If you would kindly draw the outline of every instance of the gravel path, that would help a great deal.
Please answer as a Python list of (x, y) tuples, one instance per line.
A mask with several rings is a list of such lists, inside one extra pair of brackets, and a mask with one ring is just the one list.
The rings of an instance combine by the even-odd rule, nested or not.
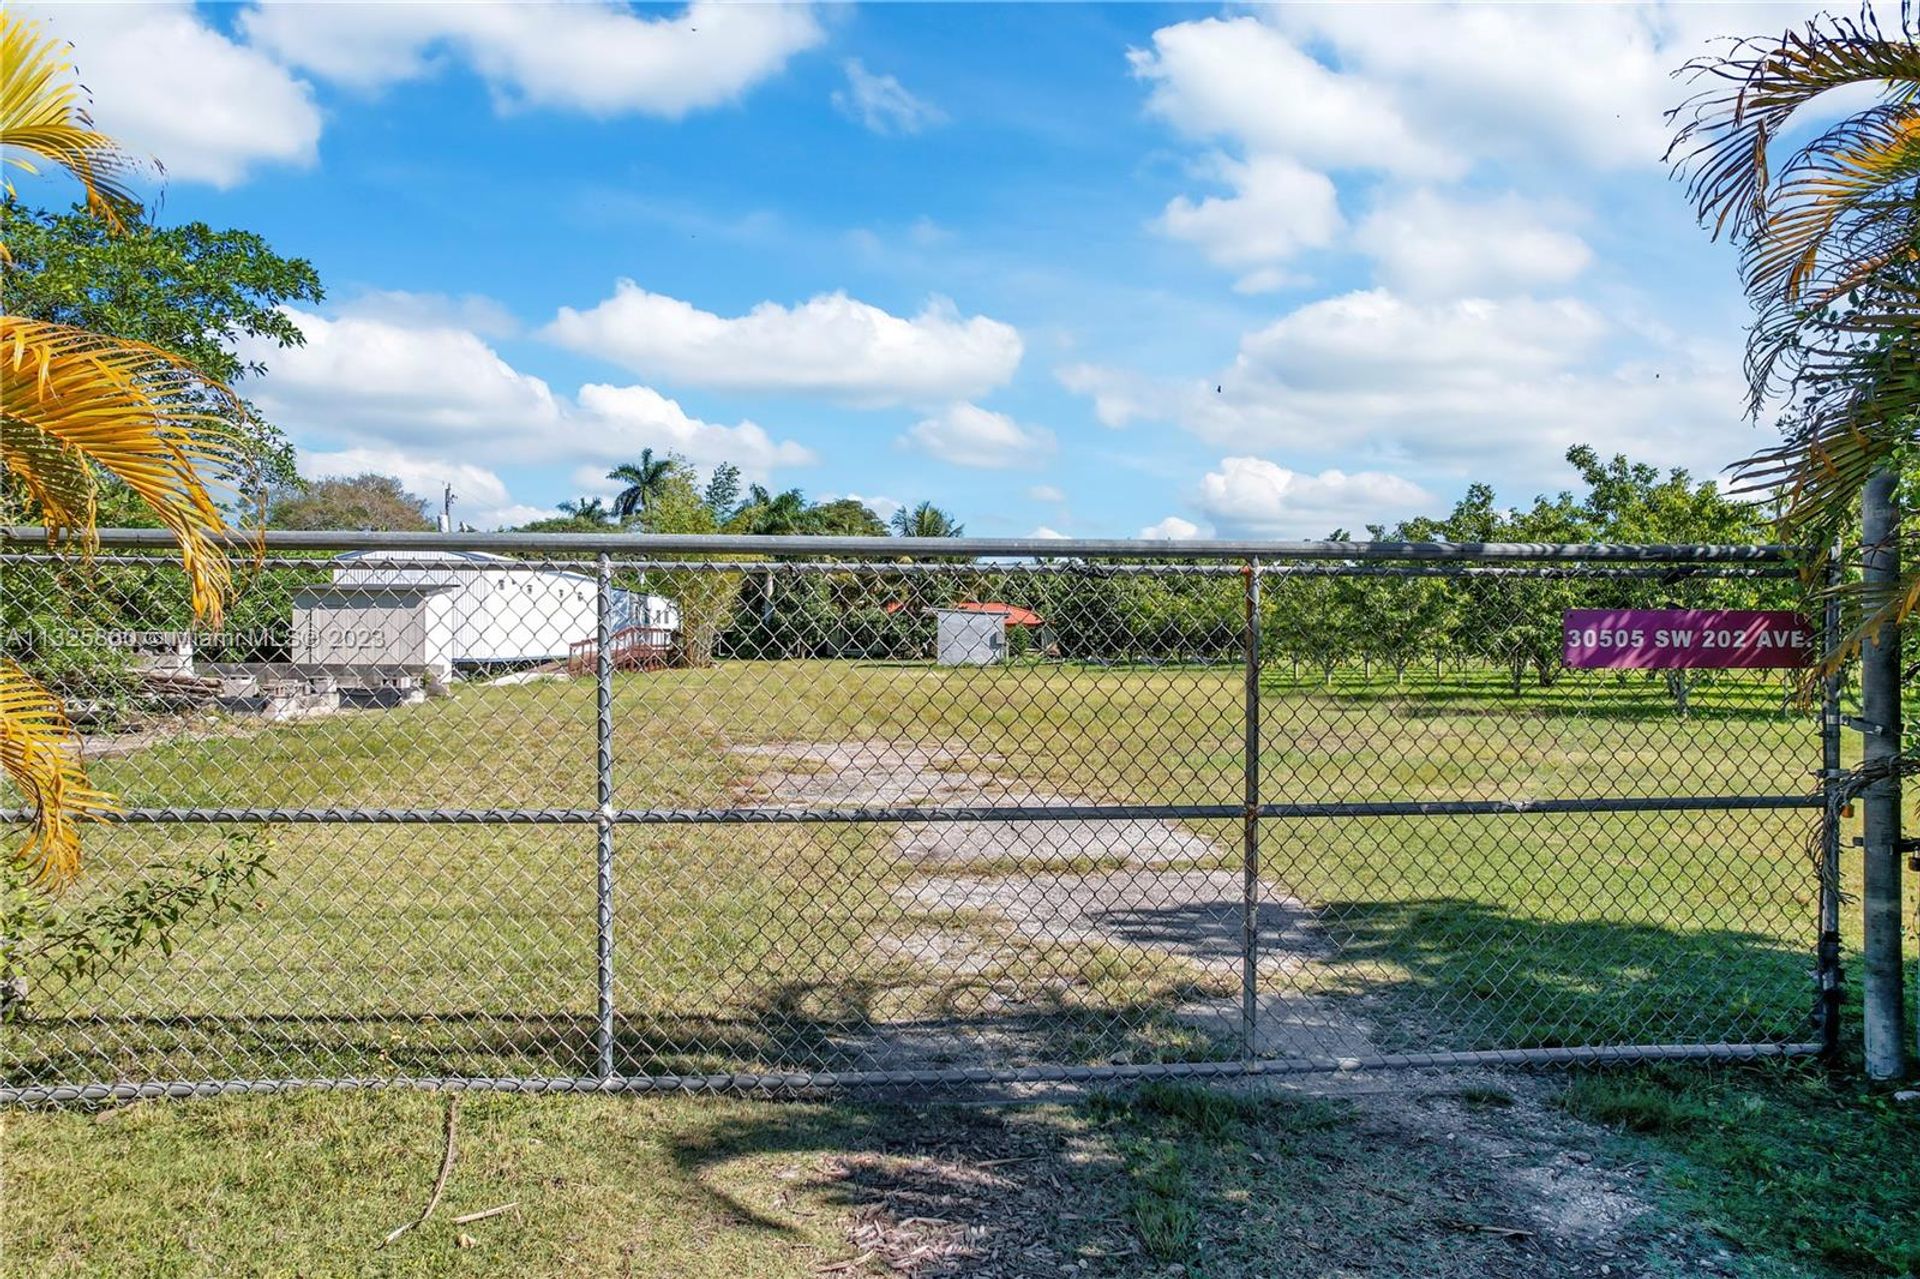
[[(1322, 1234), (1234, 1274), (1424, 1273), (1438, 1277), (1735, 1274), (1739, 1268), (1697, 1228), (1662, 1225), (1633, 1168), (1610, 1167), (1590, 1154), (1605, 1138), (1544, 1103), (1546, 1088), (1535, 1076), (1463, 1071), (1301, 1077), (1246, 1086), (1329, 1096), (1353, 1107), (1379, 1202), (1357, 1205), (1339, 1188), (1309, 1195), (1301, 1220), (1324, 1223)], [(899, 925), (869, 939), (874, 956), (906, 959), (962, 982), (988, 974), (1013, 942), (1035, 946), (1100, 944), (1189, 964), (1199, 983), (1238, 985), (1243, 883), (1232, 851), (1174, 823), (1144, 820), (925, 823), (896, 829), (891, 849), (913, 873), (895, 893)], [(1020, 1121), (975, 1116), (968, 1137), (937, 1154), (913, 1148), (912, 1127), (902, 1131), (902, 1148), (836, 1157), (831, 1176), (866, 1188), (854, 1196), (847, 1242), (867, 1267), (908, 1275), (1179, 1274), (1145, 1262), (1126, 1230), (1073, 1262), (1035, 1222), (1049, 1221), (1080, 1157)], [(739, 800), (795, 808), (1004, 804), (1041, 807), (1087, 802), (1044, 784), (996, 776), (988, 760), (878, 741), (760, 745), (737, 751), (764, 763)], [(1373, 1051), (1367, 1029), (1344, 1005), (1286, 988), (1286, 974), (1329, 951), (1312, 909), (1274, 882), (1259, 883), (1260, 993), (1256, 1050), (1263, 1056), (1359, 1056)], [(1000, 1018), (890, 1024), (832, 1036), (838, 1050), (878, 1068), (1034, 1062), (1051, 1058), (1040, 1019), (1010, 1004)], [(1233, 1044), (1241, 1028), (1238, 993), (1229, 998), (1196, 997), (1175, 1007), (1174, 1016)], [(1511, 1099), (1494, 1109), (1459, 1102), (1477, 1088)], [(1368, 1215), (1406, 1216), (1383, 1234)], [(1352, 1271), (1328, 1263), (1341, 1256), (1359, 1263)]]
[[(1197, 866), (1238, 855), (1176, 823), (1149, 819), (929, 823), (898, 827), (892, 849), (915, 873), (895, 894), (901, 927), (873, 939), (875, 951), (963, 977), (981, 973), (1008, 936), (1038, 947), (1102, 945), (1188, 963), (1196, 979), (1231, 984), (1241, 971), (1244, 884), (1240, 871)], [(996, 775), (989, 761), (921, 747), (871, 740), (829, 743), (790, 743), (735, 748), (765, 765), (739, 797), (742, 803), (789, 808), (970, 806), (992, 804), (1045, 808), (1094, 802), (1039, 782)], [(1260, 997), (1256, 1044), (1262, 1055), (1359, 1055), (1369, 1050), (1364, 1028), (1322, 998), (1272, 989), (1287, 972), (1326, 952), (1312, 911), (1278, 884), (1258, 883), (1259, 966), (1269, 989)], [(1240, 1033), (1238, 993), (1228, 998), (1187, 1000), (1176, 1015), (1226, 1041)], [(965, 1044), (934, 1056), (964, 1063), (984, 1046), (976, 1026)], [(877, 1037), (875, 1050), (895, 1056), (903, 1036), (892, 1030)], [(982, 936), (967, 920), (993, 920), (1003, 940)], [(924, 1050), (924, 1035), (909, 1040)]]

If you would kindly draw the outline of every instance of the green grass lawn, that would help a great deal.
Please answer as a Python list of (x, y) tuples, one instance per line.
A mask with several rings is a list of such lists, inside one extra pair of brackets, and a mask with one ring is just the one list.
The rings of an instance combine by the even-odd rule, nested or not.
[[(1805, 847), (1815, 814), (1795, 812), (1265, 820), (1260, 870), (1266, 896), (1310, 911), (1309, 938), (1261, 976), (1265, 995), (1327, 1000), (1383, 1050), (1636, 1042), (1807, 1039), (1815, 887)], [(240, 913), (94, 982), (36, 985), (32, 1019), (7, 1027), (0, 1065), (9, 1079), (588, 1074), (595, 991), (592, 827), (283, 826), (272, 830), (271, 875)], [(618, 1054), (622, 1070), (651, 1074), (857, 1065), (882, 1026), (927, 1022), (990, 1055), (1106, 1061), (1231, 1054), (1236, 1045), (1176, 1014), (1184, 1004), (1233, 999), (1238, 975), (1150, 948), (1021, 932), (989, 912), (930, 908), (906, 899), (927, 870), (902, 857), (885, 826), (847, 824), (621, 827), (617, 833)], [(627, 808), (763, 803), (765, 760), (729, 748), (801, 743), (914, 744), (1020, 793), (1102, 802), (1238, 803), (1243, 767), (1238, 670), (1033, 665), (974, 670), (770, 661), (618, 678), (615, 804)], [(329, 1273), (329, 1248), (359, 1249), (413, 1212), (439, 1152), (436, 1101), (397, 1094), (243, 1099), (121, 1112), (5, 1115), (13, 1255), (43, 1273)], [(1276, 667), (1266, 677), (1259, 776), (1266, 801), (1520, 799), (1653, 794), (1806, 793), (1819, 757), (1813, 721), (1786, 711), (1778, 679), (1726, 678), (1694, 688), (1683, 720), (1657, 680), (1592, 673), (1514, 694), (1496, 671), (1412, 672), (1404, 685), (1343, 670), (1331, 684)], [(892, 1122), (884, 1108), (597, 1098), (468, 1099), (467, 1122), (483, 1133), (458, 1210), (529, 1196), (517, 1217), (474, 1224), (467, 1248), (442, 1224), (344, 1269), (356, 1273), (798, 1273), (835, 1256), (848, 1201), (815, 1185), (777, 1207), (729, 1199), (730, 1176), (869, 1142)], [(594, 702), (589, 683), (460, 688), (450, 700), (266, 727), (203, 722), (179, 738), (97, 761), (93, 776), (131, 805), (592, 806)], [(1177, 1262), (1221, 1229), (1209, 1177), (1270, 1167), (1241, 1154), (1197, 1177), (1177, 1166), (1220, 1134), (1165, 1136), (1160, 1118), (1066, 1107), (994, 1119), (1098, 1152), (1088, 1183), (1120, 1222), (1051, 1239), (1058, 1251), (1132, 1246)], [(1756, 1254), (1845, 1268), (1844, 1245), (1769, 1234), (1756, 1165), (1700, 1138), (1712, 1125), (1668, 1129), (1577, 1091), (1568, 1104), (1672, 1155), (1676, 1202), (1704, 1184)], [(1723, 1071), (1712, 1086), (1763, 1099), (1783, 1149), (1816, 1132), (1842, 1145), (1855, 1120), (1901, 1147), (1914, 1123), (1768, 1077)], [(223, 828), (117, 826), (89, 832), (90, 889), (112, 886), (152, 859), (212, 847)], [(1300, 1176), (1327, 1151), (1270, 1148), (1298, 1115), (1235, 1118), (1236, 1142)], [(1191, 868), (1238, 873), (1238, 822), (1190, 823), (1218, 847)], [(981, 943), (965, 962), (931, 960), (896, 943), (929, 935)], [(984, 882), (1033, 875), (1017, 858), (988, 858), (950, 874)], [(1076, 875), (1127, 865), (1122, 851), (1093, 847), (1063, 870)], [(889, 803), (941, 803), (927, 778), (904, 774)], [(1870, 1257), (1892, 1257), (1878, 1235), (1839, 1226)], [(1143, 928), (1194, 925), (1173, 901)]]
[[(1349, 998), (1381, 1050), (1805, 1038), (1813, 887), (1802, 847), (1814, 816), (1793, 812), (1269, 820), (1262, 823), (1261, 875), (1267, 897), (1311, 910), (1310, 941), (1262, 979), (1269, 994)], [(273, 829), (272, 875), (241, 914), (102, 979), (37, 993), (33, 1019), (15, 1031), (9, 1075), (46, 1078), (587, 1073), (595, 997), (592, 827), (287, 825)], [(1052, 1017), (1039, 1049), (1093, 1061), (1218, 1052), (1166, 1017), (1180, 1002), (1235, 993), (1233, 972), (1096, 936), (1023, 933), (982, 914), (908, 900), (919, 874), (880, 825), (624, 826), (617, 831), (617, 998), (622, 1069), (646, 1074), (859, 1066), (843, 1030), (903, 1019), (941, 1018), (977, 1038)], [(616, 805), (627, 808), (754, 804), (768, 760), (729, 748), (836, 742), (884, 752), (856, 803), (938, 804), (937, 778), (898, 753), (915, 747), (994, 779), (1004, 799), (1222, 804), (1241, 795), (1243, 688), (1236, 670), (1040, 665), (977, 669), (780, 661), (620, 677), (615, 702)], [(1261, 790), (1265, 800), (1535, 799), (1615, 794), (1804, 793), (1818, 744), (1808, 716), (1784, 713), (1778, 681), (1728, 678), (1696, 690), (1683, 720), (1654, 680), (1583, 674), (1514, 697), (1496, 672), (1322, 684), (1271, 670), (1262, 719)], [(426, 705), (191, 736), (100, 760), (94, 776), (129, 805), (583, 807), (592, 804), (593, 691), (585, 681), (473, 686)], [(92, 883), (109, 885), (148, 860), (210, 850), (225, 828), (126, 826), (91, 833)], [(1191, 822), (1215, 847), (1193, 866), (1230, 875), (1241, 866), (1238, 822)], [(982, 943), (964, 966), (926, 962), (899, 940), (962, 933)], [(1139, 932), (1193, 929), (1187, 904), (1167, 896), (1133, 912)], [(1132, 871), (1127, 848), (1089, 844), (1062, 872)], [(963, 870), (970, 879), (1032, 875), (1018, 856), (985, 856)]]
[[(442, 1162), (446, 1100), (410, 1091), (251, 1097), (0, 1115), (0, 1161), (9, 1205), (0, 1228), (6, 1273), (19, 1276), (614, 1275), (667, 1279), (940, 1273), (915, 1252), (970, 1227), (973, 1246), (1011, 1273), (1242, 1278), (1357, 1273), (1463, 1278), (1493, 1275), (1698, 1274), (1794, 1279), (1913, 1274), (1920, 1221), (1920, 1122), (1885, 1099), (1806, 1067), (1621, 1070), (1571, 1075), (1561, 1105), (1615, 1135), (1581, 1139), (1580, 1157), (1640, 1179), (1653, 1210), (1597, 1254), (1514, 1243), (1474, 1227), (1525, 1222), (1493, 1163), (1347, 1100), (1250, 1096), (1164, 1086), (1082, 1102), (995, 1108), (677, 1098), (466, 1095), (459, 1105), (455, 1162), (436, 1215), (384, 1248), (385, 1235), (419, 1215)], [(1447, 1129), (1509, 1124), (1511, 1092), (1482, 1084), (1460, 1090)], [(873, 1221), (894, 1225), (891, 1247), (861, 1232)], [(510, 1204), (511, 1211), (463, 1225), (454, 1218)]]
[(1571, 1114), (1618, 1130), (1624, 1153), (1656, 1163), (1676, 1204), (1744, 1251), (1791, 1260), (1815, 1271), (1864, 1276), (1920, 1275), (1920, 1105), (1893, 1101), (1888, 1088), (1861, 1084), (1856, 1061), (1833, 1073), (1803, 1064), (1772, 1063), (1741, 1069), (1654, 1067), (1591, 1072), (1572, 1078), (1559, 1101)]

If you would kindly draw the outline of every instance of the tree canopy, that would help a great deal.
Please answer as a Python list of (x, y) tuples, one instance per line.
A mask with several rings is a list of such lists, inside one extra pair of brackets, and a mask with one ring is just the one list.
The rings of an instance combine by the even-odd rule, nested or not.
[(608, 475), (609, 479), (621, 482), (624, 486), (613, 501), (612, 514), (616, 519), (627, 520), (646, 510), (663, 485), (671, 468), (671, 458), (655, 456), (651, 448), (645, 448), (637, 462), (616, 466)]
[(964, 527), (931, 501), (923, 501), (911, 508), (902, 508), (894, 513), (889, 523), (894, 533), (900, 536), (923, 537), (959, 537), (964, 535)]
[[(30, 208), (11, 196), (0, 202), (0, 235), (13, 261), (0, 264), (7, 314), (92, 331), (146, 344), (184, 360), (215, 381), (230, 384), (266, 371), (265, 362), (236, 355), (235, 346), (241, 339), (258, 339), (282, 348), (303, 345), (303, 333), (281, 308), (285, 303), (318, 300), (325, 295), (317, 271), (309, 261), (278, 255), (260, 234), (236, 229), (217, 230), (201, 221), (167, 227), (134, 221), (117, 232), (81, 208), (59, 213)], [(284, 484), (294, 477), (291, 450), (283, 435), (244, 401), (231, 416), (252, 444), (255, 464), (268, 482)]]
[(309, 482), (302, 488), (281, 489), (273, 495), (268, 512), (268, 527), (293, 530), (431, 531), (434, 527), (425, 500), (407, 491), (397, 478), (370, 472), (352, 477), (332, 477)]

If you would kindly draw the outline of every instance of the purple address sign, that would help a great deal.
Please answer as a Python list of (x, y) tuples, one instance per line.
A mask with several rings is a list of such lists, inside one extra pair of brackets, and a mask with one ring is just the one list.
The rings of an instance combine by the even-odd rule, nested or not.
[(1815, 655), (1815, 635), (1802, 615), (1789, 611), (1720, 610), (1624, 610), (1567, 610), (1563, 615), (1564, 665), (1577, 669), (1787, 668), (1810, 665)]

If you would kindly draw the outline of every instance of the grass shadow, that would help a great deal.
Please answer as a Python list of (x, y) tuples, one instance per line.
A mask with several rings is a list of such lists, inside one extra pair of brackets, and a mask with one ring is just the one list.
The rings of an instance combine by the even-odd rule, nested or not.
[(1632, 1043), (1742, 1043), (1805, 1042), (1813, 1039), (1812, 947), (1799, 951), (1775, 936), (1728, 928), (1683, 929), (1631, 921), (1541, 919), (1476, 900), (1437, 898), (1399, 901), (1334, 901), (1321, 908), (1316, 927), (1331, 948), (1332, 992), (1362, 1001), (1382, 1049), (1552, 1047)]

